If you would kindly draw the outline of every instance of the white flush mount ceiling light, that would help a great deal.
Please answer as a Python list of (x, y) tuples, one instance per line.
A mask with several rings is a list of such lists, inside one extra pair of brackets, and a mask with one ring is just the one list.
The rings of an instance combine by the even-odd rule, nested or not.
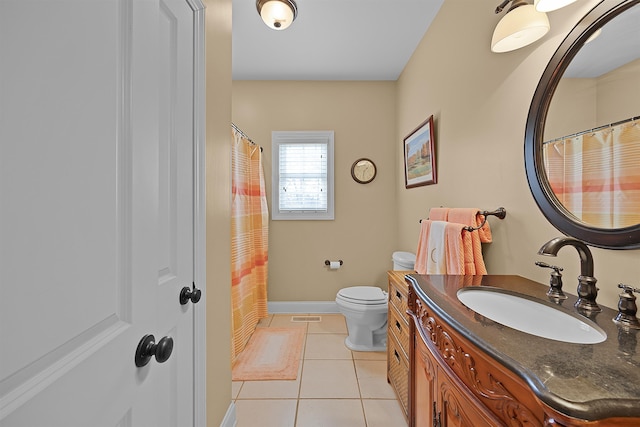
[(540, 12), (548, 12), (556, 10), (575, 2), (577, 0), (534, 0), (534, 5), (536, 10)]
[(496, 8), (495, 13), (500, 13), (505, 8), (507, 4), (511, 3), (511, 6), (507, 13), (499, 22), (494, 31), (491, 43), (491, 51), (498, 53), (507, 52), (521, 48), (530, 44), (542, 38), (550, 29), (550, 25), (546, 13), (537, 11), (533, 5), (524, 0), (505, 0)]
[(269, 27), (275, 30), (284, 30), (290, 26), (297, 16), (297, 6), (294, 0), (257, 0), (256, 3), (257, 10), (265, 24)]

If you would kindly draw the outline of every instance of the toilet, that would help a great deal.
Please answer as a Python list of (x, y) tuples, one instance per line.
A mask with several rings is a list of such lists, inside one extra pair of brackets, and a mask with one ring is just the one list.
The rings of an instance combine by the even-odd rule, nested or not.
[(393, 253), (392, 257), (393, 265), (393, 270), (407, 270), (414, 271), (416, 256), (414, 253), (398, 251)]
[(336, 303), (340, 312), (344, 315), (347, 323), (348, 336), (345, 340), (345, 344), (349, 349), (357, 351), (386, 351), (387, 315), (388, 306), (387, 299), (387, 293), (378, 287), (370, 286), (356, 286), (341, 289), (336, 296)]
[[(347, 325), (348, 336), (345, 340), (345, 345), (350, 349), (356, 351), (386, 351), (387, 331), (388, 297), (387, 292), (375, 286), (355, 286), (341, 289), (338, 293), (335, 300), (339, 310), (345, 317)], [(415, 255), (407, 252), (393, 252), (393, 270), (414, 270)]]

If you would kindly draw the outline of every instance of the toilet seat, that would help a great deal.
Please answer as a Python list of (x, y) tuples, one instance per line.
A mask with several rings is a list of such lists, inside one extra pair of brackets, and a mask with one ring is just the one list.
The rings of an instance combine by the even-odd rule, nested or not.
[(338, 293), (338, 298), (354, 304), (365, 305), (382, 305), (387, 304), (387, 294), (388, 293), (377, 287), (369, 286), (355, 286), (341, 289)]

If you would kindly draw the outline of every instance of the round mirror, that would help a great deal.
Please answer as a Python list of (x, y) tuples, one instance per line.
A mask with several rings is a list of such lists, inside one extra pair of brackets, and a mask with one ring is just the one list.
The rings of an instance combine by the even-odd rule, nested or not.
[(525, 136), (525, 167), (530, 188), (539, 207), (547, 219), (563, 233), (599, 247), (615, 249), (640, 248), (640, 0), (604, 0), (588, 13), (569, 34), (553, 56), (544, 72), (534, 95), (527, 122)]

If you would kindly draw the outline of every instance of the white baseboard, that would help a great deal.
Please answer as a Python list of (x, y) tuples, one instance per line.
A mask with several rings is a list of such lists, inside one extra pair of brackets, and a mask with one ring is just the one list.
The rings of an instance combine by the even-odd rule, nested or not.
[(280, 314), (324, 313), (339, 313), (337, 305), (334, 301), (275, 301), (273, 302), (268, 302), (268, 309), (269, 313)]
[(236, 412), (235, 403), (231, 402), (225, 415), (220, 425), (220, 427), (236, 427), (237, 421), (236, 416)]

